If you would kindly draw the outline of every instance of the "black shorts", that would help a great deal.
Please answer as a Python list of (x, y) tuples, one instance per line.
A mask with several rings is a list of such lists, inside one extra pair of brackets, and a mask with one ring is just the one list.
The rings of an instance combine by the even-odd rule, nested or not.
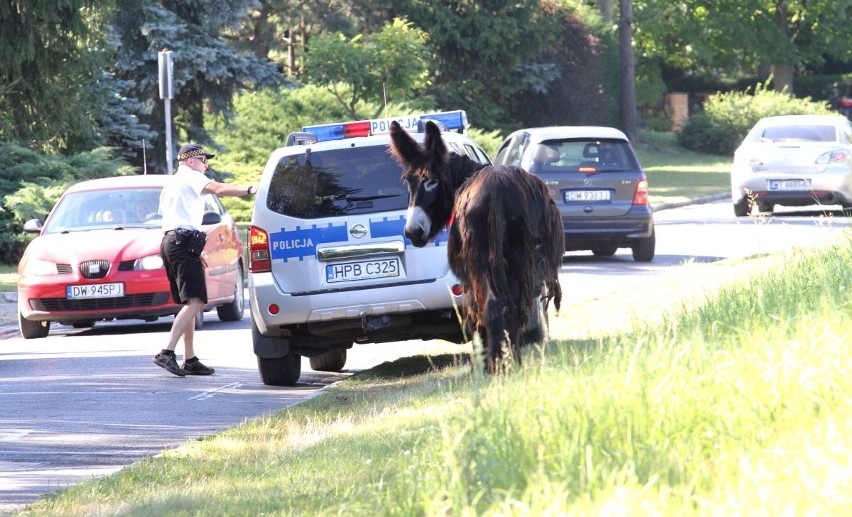
[(165, 234), (161, 243), (161, 256), (168, 276), (172, 298), (177, 304), (186, 304), (190, 298), (199, 298), (206, 304), (208, 300), (203, 263), (198, 255), (191, 253), (188, 248), (186, 239), (182, 239), (180, 244), (176, 244), (176, 236), (174, 232)]

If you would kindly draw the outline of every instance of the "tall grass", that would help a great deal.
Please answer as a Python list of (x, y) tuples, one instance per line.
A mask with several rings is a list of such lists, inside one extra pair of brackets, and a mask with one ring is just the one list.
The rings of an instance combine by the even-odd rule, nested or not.
[(596, 339), (554, 341), (525, 355), (524, 365), (494, 379), (470, 369), (465, 354), (429, 358), (432, 364), (451, 364), (430, 374), (387, 374), (381, 369), (338, 385), (304, 405), (255, 421), (124, 470), (115, 476), (74, 487), (60, 497), (33, 505), (30, 514), (341, 515), (845, 515), (852, 506), (852, 361), (848, 344), (852, 318), (852, 242), (817, 252), (796, 252), (779, 258), (765, 274), (725, 288), (697, 308), (672, 312), (658, 324), (641, 326), (626, 334)]

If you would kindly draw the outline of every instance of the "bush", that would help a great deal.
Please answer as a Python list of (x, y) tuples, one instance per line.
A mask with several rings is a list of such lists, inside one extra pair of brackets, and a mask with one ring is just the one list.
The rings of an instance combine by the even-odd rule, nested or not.
[[(332, 93), (325, 88), (310, 85), (297, 88), (269, 89), (239, 94), (234, 101), (234, 115), (230, 118), (214, 117), (208, 125), (214, 140), (218, 142), (217, 155), (213, 162), (217, 174), (237, 183), (256, 184), (272, 151), (285, 145), (287, 136), (292, 131), (298, 131), (302, 126), (350, 120), (351, 116), (334, 98)], [(425, 97), (414, 103), (390, 103), (380, 117), (443, 110), (429, 105), (430, 98)], [(245, 198), (223, 197), (222, 202), (237, 222), (250, 222), (253, 206), (253, 199)], [(471, 136), (492, 158), (502, 138), (496, 130), (488, 133), (471, 127)], [(356, 108), (366, 118), (380, 110), (380, 104), (359, 102)]]
[(827, 103), (814, 101), (810, 98), (795, 98), (784, 93), (768, 90), (763, 86), (758, 86), (752, 95), (748, 91), (719, 93), (710, 96), (705, 103), (702, 111), (690, 117), (685, 126), (678, 135), (678, 144), (689, 149), (699, 152), (722, 155), (732, 155), (736, 148), (755, 123), (762, 118), (772, 116), (798, 114), (826, 114), (835, 112)]
[(114, 158), (112, 149), (100, 148), (66, 157), (39, 154), (26, 148), (10, 143), (0, 142), (0, 198), (2, 202), (0, 209), (0, 263), (16, 265), (31, 237), (22, 233), (22, 225), (27, 219), (38, 218), (43, 220), (65, 189), (73, 182), (85, 179), (131, 174), (135, 171), (122, 160)]

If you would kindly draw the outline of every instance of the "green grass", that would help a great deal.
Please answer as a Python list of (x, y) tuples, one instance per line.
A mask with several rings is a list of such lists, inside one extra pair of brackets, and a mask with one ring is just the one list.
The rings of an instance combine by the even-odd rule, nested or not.
[(666, 203), (681, 202), (701, 196), (730, 192), (730, 172), (732, 157), (696, 153), (677, 146), (674, 134), (646, 131), (641, 131), (638, 139), (634, 143), (634, 147), (649, 181), (649, 192), (652, 205), (660, 206)]
[[(765, 273), (732, 282), (694, 306), (666, 312), (658, 321), (641, 320), (627, 332), (596, 338), (559, 339), (526, 355), (523, 367), (492, 379), (471, 369), (466, 353), (410, 358), (363, 373), (294, 408), (245, 423), (233, 429), (127, 468), (114, 476), (81, 484), (32, 506), (24, 515), (211, 515), (601, 515), (800, 515), (843, 515), (852, 502), (848, 460), (852, 455), (852, 354), (847, 343), (852, 321), (852, 238), (838, 247), (762, 259)], [(610, 301), (609, 312), (628, 310)], [(656, 303), (649, 291), (646, 303)]]
[(0, 292), (15, 291), (17, 288), (17, 265), (12, 265), (0, 264)]

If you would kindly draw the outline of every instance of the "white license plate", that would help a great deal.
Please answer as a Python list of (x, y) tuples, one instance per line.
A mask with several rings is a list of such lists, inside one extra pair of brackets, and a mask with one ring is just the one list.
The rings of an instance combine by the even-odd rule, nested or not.
[(326, 265), (326, 281), (329, 283), (365, 280), (379, 278), (396, 277), (400, 276), (401, 271), (399, 258), (392, 258), (332, 264)]
[(792, 179), (790, 180), (768, 180), (768, 186), (769, 190), (810, 190), (810, 181), (805, 179)]
[(106, 283), (104, 284), (72, 285), (66, 286), (67, 299), (83, 299), (112, 298), (124, 296), (124, 283)]
[(569, 190), (564, 193), (564, 198), (566, 202), (598, 201), (607, 201), (611, 200), (611, 190)]

